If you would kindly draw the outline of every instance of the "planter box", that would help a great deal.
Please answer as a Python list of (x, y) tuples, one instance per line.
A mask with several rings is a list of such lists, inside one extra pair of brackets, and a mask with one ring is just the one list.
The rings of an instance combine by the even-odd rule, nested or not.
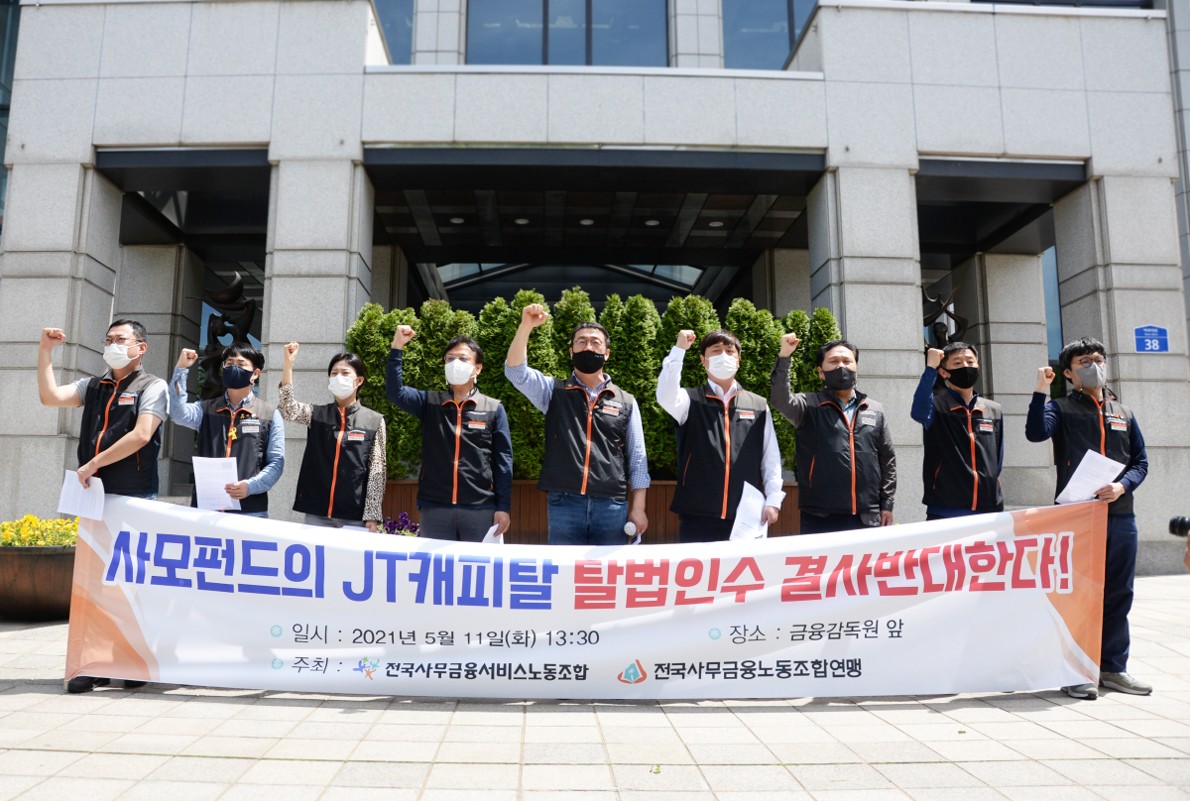
[[(506, 536), (507, 542), (522, 544), (546, 544), (548, 527), (547, 495), (537, 489), (537, 482), (532, 480), (515, 480), (513, 484), (510, 531)], [(650, 525), (643, 541), (653, 543), (678, 543), (678, 515), (668, 511), (677, 482), (654, 480), (648, 492), (646, 511)], [(402, 512), (407, 512), (414, 521), (419, 520), (416, 503), (418, 481), (414, 480), (400, 480), (387, 482), (383, 507), (384, 515), (394, 518)], [(800, 530), (800, 517), (797, 505), (797, 483), (787, 483), (785, 487), (786, 495), (777, 524), (769, 531), (772, 536), (796, 535)]]
[(0, 547), (0, 619), (20, 621), (41, 621), (64, 620), (69, 617), (75, 550), (75, 546), (43, 546), (39, 547)]

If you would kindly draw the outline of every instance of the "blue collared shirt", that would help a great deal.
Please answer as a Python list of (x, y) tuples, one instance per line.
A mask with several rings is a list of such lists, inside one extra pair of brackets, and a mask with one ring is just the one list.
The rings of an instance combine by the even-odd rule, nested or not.
[[(249, 495), (265, 494), (277, 483), (284, 469), (285, 455), (284, 423), (279, 411), (274, 408), (263, 466), (259, 473), (247, 480)], [(189, 369), (175, 367), (169, 386), (170, 406), (169, 410), (170, 418), (176, 424), (196, 430), (200, 428), (203, 418), (202, 405), (197, 402), (186, 402), (186, 389)], [(241, 403), (233, 406), (225, 394), (224, 399), (233, 412), (249, 402), (251, 393)]]
[[(531, 367), (526, 362), (514, 367), (505, 366), (505, 375), (517, 390), (527, 397), (534, 406), (543, 414), (547, 413), (554, 388), (554, 379)], [(630, 490), (647, 489), (650, 484), (641, 418), (636, 403), (629, 416), (626, 442), (628, 453), (628, 477)], [(605, 373), (603, 379), (593, 390), (580, 382), (592, 401), (612, 380)]]

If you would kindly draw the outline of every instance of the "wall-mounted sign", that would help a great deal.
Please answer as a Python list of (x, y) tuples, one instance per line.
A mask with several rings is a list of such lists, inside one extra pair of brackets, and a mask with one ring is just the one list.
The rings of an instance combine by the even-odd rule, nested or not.
[(1141, 326), (1134, 329), (1136, 348), (1137, 353), (1169, 353), (1169, 337), (1167, 328), (1156, 326)]

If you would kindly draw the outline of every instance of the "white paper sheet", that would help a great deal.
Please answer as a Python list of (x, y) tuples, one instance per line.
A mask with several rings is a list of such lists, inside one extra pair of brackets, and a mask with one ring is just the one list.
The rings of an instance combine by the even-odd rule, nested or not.
[(230, 497), (225, 490), (226, 485), (239, 481), (235, 459), (230, 457), (220, 458), (193, 457), (196, 496), (198, 509), (225, 511), (241, 509), (239, 500)]
[(493, 524), (487, 531), (482, 542), (490, 544), (504, 544), (503, 534), (497, 535), (496, 532), (498, 529), (498, 524)]
[(1055, 501), (1060, 504), (1081, 502), (1094, 499), (1096, 491), (1115, 481), (1124, 470), (1126, 465), (1110, 459), (1094, 451), (1087, 451), (1066, 486)]
[(745, 540), (763, 538), (767, 537), (767, 523), (763, 523), (763, 514), (765, 497), (761, 491), (749, 483), (745, 481), (740, 501), (737, 507), (730, 540)]
[(89, 480), (89, 487), (85, 488), (80, 484), (76, 471), (66, 470), (60, 494), (57, 511), (64, 514), (97, 520), (103, 518), (104, 502), (104, 490), (102, 481), (93, 475)]

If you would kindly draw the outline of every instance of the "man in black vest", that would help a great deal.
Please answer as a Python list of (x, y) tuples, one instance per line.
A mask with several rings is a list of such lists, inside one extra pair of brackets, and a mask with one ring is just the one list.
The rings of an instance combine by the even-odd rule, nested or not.
[[(1003, 510), (1003, 498), (999, 479), (1003, 458), (1003, 418), (1000, 404), (978, 395), (974, 388), (979, 376), (978, 356), (974, 347), (964, 342), (953, 342), (940, 349), (930, 348), (927, 353), (927, 364), (915, 393), (911, 413), (912, 418), (923, 426), (924, 455), (923, 466), (924, 503), (930, 520)], [(945, 381), (944, 387), (936, 387), (939, 376)]]
[(529, 335), (549, 318), (541, 304), (529, 304), (522, 310), (522, 319), (507, 354), (505, 372), (512, 384), (546, 415), (545, 453), (538, 487), (549, 494), (549, 543), (571, 545), (624, 545), (626, 531), (643, 535), (648, 525), (644, 502), (649, 481), (640, 414), (634, 397), (613, 384), (602, 369), (611, 353), (606, 329), (594, 322), (579, 324), (573, 332), (570, 353), (574, 370), (566, 380), (552, 379), (526, 364)]
[(882, 404), (854, 389), (858, 372), (858, 350), (850, 343), (841, 339), (825, 343), (817, 352), (817, 370), (827, 389), (810, 393), (792, 393), (790, 386), (790, 358), (800, 341), (794, 333), (784, 334), (773, 372), (771, 402), (797, 430), (796, 458), (802, 533), (817, 533), (892, 525), (896, 477), (895, 455)]
[(671, 509), (679, 515), (679, 540), (684, 543), (729, 540), (745, 481), (766, 494), (761, 523), (775, 524), (784, 495), (780, 452), (766, 398), (742, 389), (735, 380), (740, 358), (739, 338), (722, 328), (705, 335), (700, 344), (701, 361), (709, 376), (706, 385), (683, 389), (680, 376), (686, 352), (697, 339), (693, 330), (680, 330), (675, 346), (663, 361), (656, 392), (657, 401), (678, 423), (678, 478)]
[[(1093, 450), (1126, 466), (1115, 481), (1097, 490), (1094, 496), (1109, 503), (1104, 578), (1103, 619), (1099, 685), (1125, 693), (1148, 696), (1153, 687), (1125, 672), (1131, 643), (1127, 616), (1132, 605), (1138, 535), (1132, 495), (1147, 475), (1148, 465), (1144, 440), (1133, 412), (1106, 387), (1106, 351), (1101, 341), (1086, 337), (1068, 343), (1059, 354), (1059, 365), (1073, 388), (1067, 396), (1047, 401), (1055, 372), (1048, 366), (1040, 368), (1026, 419), (1026, 436), (1032, 443), (1052, 439), (1057, 473), (1056, 495), (1061, 493), (1086, 453)], [(1098, 687), (1087, 683), (1061, 688), (1071, 698), (1097, 699)]]
[[(156, 499), (158, 492), (158, 458), (161, 442), (160, 426), (169, 415), (165, 381), (142, 371), (142, 360), (148, 348), (146, 329), (134, 320), (115, 320), (109, 327), (103, 342), (103, 357), (110, 369), (103, 377), (85, 377), (65, 386), (58, 386), (53, 371), (52, 350), (66, 341), (62, 328), (44, 328), (40, 339), (38, 358), (38, 385), (41, 404), (52, 407), (83, 407), (81, 431), (77, 452), (79, 482), (86, 487), (93, 476), (102, 480), (105, 493), (150, 499)], [(110, 683), (108, 678), (79, 676), (67, 681), (67, 692), (80, 693)], [(125, 688), (144, 686), (144, 681), (124, 681)]]
[[(170, 417), (177, 424), (198, 431), (197, 456), (208, 458), (232, 457), (236, 460), (238, 481), (226, 485), (225, 490), (229, 496), (239, 501), (240, 509), (227, 511), (262, 517), (268, 517), (268, 492), (278, 481), (284, 468), (285, 452), (283, 420), (276, 407), (259, 398), (254, 391), (264, 365), (264, 355), (247, 343), (232, 343), (223, 349), (221, 356), (221, 380), (225, 390), (221, 397), (190, 403), (186, 403), (186, 387), (189, 370), (199, 357), (194, 349), (182, 349), (170, 383)], [(192, 497), (192, 506), (197, 506), (197, 497)]]

